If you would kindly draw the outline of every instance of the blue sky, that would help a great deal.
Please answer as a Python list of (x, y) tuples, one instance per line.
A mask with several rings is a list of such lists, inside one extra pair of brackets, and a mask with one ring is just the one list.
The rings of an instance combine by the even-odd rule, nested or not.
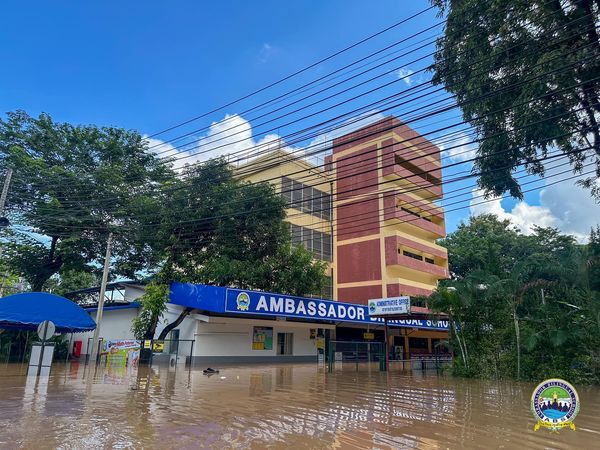
[[(147, 135), (211, 110), (271, 83), (429, 6), (427, 1), (403, 2), (383, 0), (376, 2), (355, 1), (251, 2), (144, 1), (112, 2), (4, 2), (0, 29), (0, 57), (4, 64), (0, 76), (0, 113), (22, 108), (33, 115), (48, 111), (57, 121), (135, 128)], [(219, 130), (219, 121), (229, 116), (228, 127), (234, 123), (238, 135), (232, 147), (263, 142), (266, 137), (280, 137), (408, 88), (428, 79), (426, 73), (399, 80), (399, 73), (405, 76), (428, 65), (433, 45), (415, 51), (416, 39), (394, 48), (414, 52), (388, 64), (367, 76), (399, 68), (362, 87), (268, 124), (260, 125), (265, 119), (254, 119), (259, 113), (241, 114), (246, 110), (439, 22), (433, 10), (387, 33), (256, 96), (209, 115), (194, 123), (157, 138), (167, 140), (181, 133), (194, 132), (184, 143), (194, 141), (185, 151), (199, 145), (214, 146), (212, 134)], [(582, 238), (591, 225), (599, 221), (598, 209), (584, 192), (568, 183), (527, 194), (525, 203), (508, 200), (477, 205), (447, 214), (448, 230), (471, 213), (491, 211), (512, 219), (526, 230), (533, 223), (557, 226)], [(423, 134), (459, 119), (457, 113), (449, 113), (430, 120), (416, 121), (412, 126)], [(450, 185), (446, 189), (465, 188), (464, 196), (447, 202), (463, 201), (448, 207), (468, 206), (472, 193), (468, 183)], [(336, 103), (393, 81), (391, 85), (337, 107)], [(416, 105), (388, 110), (405, 119)], [(469, 166), (444, 170), (446, 179)], [(439, 28), (419, 37), (429, 42)], [(447, 163), (460, 160), (460, 156), (445, 155)], [(365, 110), (373, 118), (377, 117), (377, 108)], [(310, 145), (313, 140), (296, 143), (296, 148)], [(317, 114), (324, 107), (332, 107), (329, 112)], [(284, 123), (296, 119), (297, 123), (289, 125)], [(366, 79), (367, 75), (346, 84)], [(316, 115), (307, 119), (301, 118), (312, 113)]]

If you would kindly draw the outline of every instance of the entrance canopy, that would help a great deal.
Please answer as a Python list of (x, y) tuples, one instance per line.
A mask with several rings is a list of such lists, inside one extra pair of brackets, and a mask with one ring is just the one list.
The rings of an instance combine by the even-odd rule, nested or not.
[[(364, 305), (311, 298), (298, 297), (259, 291), (237, 289), (213, 286), (172, 282), (171, 286), (170, 303), (228, 316), (241, 317), (281, 317), (299, 320), (316, 321), (327, 321), (337, 323), (355, 323), (367, 325), (384, 325), (384, 318), (370, 316), (368, 306)], [(448, 331), (448, 320), (433, 320), (422, 317), (418, 318), (409, 317), (401, 319), (388, 320), (389, 326)]]
[(47, 293), (33, 292), (11, 295), (0, 299), (0, 328), (22, 330), (36, 330), (39, 324), (45, 320), (50, 320), (55, 324), (57, 333), (67, 333), (88, 331), (96, 328), (96, 324), (82, 307), (63, 297)]

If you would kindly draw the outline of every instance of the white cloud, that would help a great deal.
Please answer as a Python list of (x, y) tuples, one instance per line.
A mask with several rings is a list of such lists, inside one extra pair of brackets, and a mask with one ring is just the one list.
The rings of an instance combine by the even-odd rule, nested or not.
[(437, 144), (441, 151), (442, 158), (448, 159), (452, 162), (462, 162), (473, 158), (476, 156), (477, 148), (475, 144), (471, 143), (471, 139), (463, 132), (457, 132), (450, 141), (446, 136), (442, 143)]
[(405, 83), (409, 86), (412, 86), (416, 81), (411, 75), (415, 72), (410, 69), (406, 68), (401, 68), (396, 72), (398, 77), (398, 78), (402, 78)]
[(184, 152), (179, 149), (175, 148), (175, 146), (168, 142), (153, 138), (144, 136), (148, 146), (148, 151), (156, 155), (158, 158), (169, 159), (172, 161), (172, 167), (177, 170), (181, 168), (184, 164), (186, 160), (180, 161), (179, 158)]
[(268, 62), (271, 58), (271, 57), (277, 53), (278, 49), (269, 43), (263, 43), (263, 44), (259, 52), (259, 61), (264, 64)]
[(150, 147), (150, 151), (163, 157), (173, 157), (173, 166), (177, 171), (187, 164), (192, 164), (205, 161), (211, 158), (231, 155), (231, 160), (242, 164), (275, 149), (287, 151), (316, 165), (323, 164), (325, 156), (331, 152), (332, 140), (343, 135), (354, 131), (384, 118), (384, 114), (374, 110), (356, 118), (350, 119), (330, 132), (325, 132), (303, 145), (289, 146), (281, 136), (275, 133), (270, 133), (258, 138), (254, 136), (251, 124), (238, 114), (226, 115), (222, 120), (212, 123), (205, 135), (190, 137), (192, 144), (175, 149), (182, 144), (176, 141), (173, 145), (154, 138), (146, 138)]
[(501, 199), (497, 197), (486, 200), (482, 197), (483, 191), (477, 188), (472, 190), (472, 194), (473, 198), (470, 202), (470, 213), (475, 216), (483, 214), (495, 214), (500, 220), (508, 219), (515, 225), (525, 234), (532, 234), (534, 225), (545, 227), (557, 226), (557, 219), (553, 215), (549, 208), (542, 206), (530, 205), (526, 202), (520, 202), (515, 205), (511, 211), (506, 211), (501, 204)]
[(589, 190), (581, 187), (575, 184), (575, 180), (568, 180), (570, 181), (555, 184), (544, 188), (540, 193), (540, 203), (546, 206), (558, 221), (559, 227), (563, 232), (573, 235), (581, 242), (586, 242), (589, 237), (590, 229), (600, 223), (600, 207), (591, 195)]
[(193, 151), (196, 155), (195, 160), (201, 161), (216, 157), (223, 156), (227, 154), (234, 153), (243, 152), (251, 148), (254, 144), (252, 128), (249, 122), (236, 114), (231, 115), (227, 114), (222, 120), (211, 124), (208, 133), (198, 141), (197, 146)]
[[(475, 198), (483, 193), (478, 189), (473, 189), (473, 197), (470, 203), (470, 214), (475, 215), (489, 213), (497, 215), (501, 219), (508, 219), (526, 234), (531, 234), (534, 225), (545, 227), (556, 227), (562, 232), (573, 236), (580, 242), (586, 242), (591, 228), (600, 223), (600, 207), (591, 196), (589, 190), (582, 188), (575, 184), (575, 180), (570, 180), (548, 186), (539, 191), (539, 205), (532, 205), (524, 201), (519, 202), (509, 211), (505, 210), (500, 199), (496, 198), (484, 203), (482, 197)], [(567, 174), (548, 180), (548, 183), (564, 178)], [(551, 170), (546, 175), (551, 175)], [(561, 170), (565, 170), (564, 165)]]

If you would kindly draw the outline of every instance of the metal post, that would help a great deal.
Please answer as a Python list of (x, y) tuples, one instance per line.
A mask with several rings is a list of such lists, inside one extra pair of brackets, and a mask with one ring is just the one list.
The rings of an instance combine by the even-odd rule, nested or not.
[(388, 321), (386, 316), (384, 319), (385, 327), (384, 332), (384, 336), (385, 342), (384, 341), (385, 362), (385, 370), (388, 371), (389, 369), (388, 338)]
[(72, 351), (73, 333), (71, 333), (70, 336), (69, 342), (67, 355), (66, 360), (65, 362), (67, 363), (69, 362), (69, 358)]
[(38, 364), (38, 369), (37, 374), (38, 378), (41, 374), (41, 371), (44, 353), (46, 338), (48, 326), (48, 321), (44, 321), (44, 326), (43, 335), (42, 333), (43, 338), (41, 344), (40, 354)]
[(101, 325), (107, 281), (110, 264), (112, 237), (113, 236), (110, 232), (107, 241), (105, 260), (104, 265), (100, 293), (96, 318), (96, 326), (92, 340), (92, 346), (90, 354), (90, 358), (97, 362), (97, 358), (96, 358), (98, 347), (99, 330)]

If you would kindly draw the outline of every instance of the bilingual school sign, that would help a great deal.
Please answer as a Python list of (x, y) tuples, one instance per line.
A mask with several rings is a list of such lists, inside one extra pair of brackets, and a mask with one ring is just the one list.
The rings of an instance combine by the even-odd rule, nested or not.
[[(227, 288), (225, 298), (225, 312), (242, 315), (262, 315), (339, 322), (352, 322), (370, 324), (383, 323), (385, 319), (378, 317), (370, 317), (367, 306), (347, 303), (282, 295), (263, 292), (234, 289)], [(388, 320), (388, 324), (403, 327), (409, 327), (438, 330), (448, 330), (448, 321), (439, 321), (419, 319), (412, 319), (408, 320)]]

